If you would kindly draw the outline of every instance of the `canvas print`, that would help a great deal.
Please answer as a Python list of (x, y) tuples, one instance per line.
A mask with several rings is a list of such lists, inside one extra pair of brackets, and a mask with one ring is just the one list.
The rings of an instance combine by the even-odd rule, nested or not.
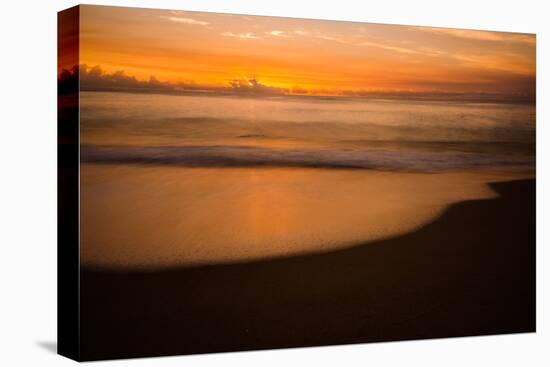
[(81, 360), (141, 357), (528, 332), (535, 332), (535, 223), (536, 37), (532, 34), (195, 12), (82, 5), (59, 13), (59, 290), (59, 353)]

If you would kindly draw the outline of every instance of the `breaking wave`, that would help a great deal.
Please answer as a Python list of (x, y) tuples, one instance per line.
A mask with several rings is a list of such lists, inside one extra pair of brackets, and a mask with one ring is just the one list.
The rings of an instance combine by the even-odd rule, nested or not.
[(180, 146), (134, 147), (85, 145), (81, 147), (81, 161), (85, 163), (120, 164), (166, 165), (189, 167), (291, 167), (371, 169), (375, 170), (424, 172), (489, 167), (523, 167), (534, 166), (534, 156), (509, 156), (502, 154), (472, 153), (464, 152), (427, 152), (372, 150), (329, 149), (278, 149), (250, 146)]

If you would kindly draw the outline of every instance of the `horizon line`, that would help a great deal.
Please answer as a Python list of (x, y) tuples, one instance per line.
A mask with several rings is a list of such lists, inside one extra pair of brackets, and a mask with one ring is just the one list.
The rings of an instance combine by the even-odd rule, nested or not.
[(104, 72), (99, 64), (92, 67), (85, 64), (75, 64), (70, 69), (58, 68), (57, 78), (59, 94), (63, 94), (68, 84), (78, 81), (79, 91), (100, 92), (115, 92), (181, 95), (237, 95), (253, 97), (281, 96), (290, 97), (323, 97), (344, 98), (379, 97), (396, 98), (405, 97), (430, 100), (476, 102), (536, 103), (536, 93), (500, 93), (481, 90), (475, 91), (460, 91), (429, 89), (352, 89), (312, 90), (296, 86), (292, 88), (283, 88), (266, 85), (262, 83), (254, 76), (244, 79), (234, 79), (228, 82), (216, 84), (204, 84), (193, 82), (180, 82), (160, 81), (152, 74), (149, 80), (140, 80), (122, 70), (110, 73)]

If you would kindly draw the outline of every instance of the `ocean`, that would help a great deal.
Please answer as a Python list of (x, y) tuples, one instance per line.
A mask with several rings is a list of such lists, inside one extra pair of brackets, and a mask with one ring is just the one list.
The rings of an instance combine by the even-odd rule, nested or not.
[(450, 205), (463, 200), (492, 198), (496, 195), (485, 183), (494, 181), (533, 176), (535, 167), (535, 105), (525, 104), (298, 96), (256, 97), (208, 95), (174, 95), (98, 92), (82, 92), (81, 97), (81, 254), (84, 265), (104, 267), (141, 267), (192, 266), (333, 250), (413, 231), (437, 217)]

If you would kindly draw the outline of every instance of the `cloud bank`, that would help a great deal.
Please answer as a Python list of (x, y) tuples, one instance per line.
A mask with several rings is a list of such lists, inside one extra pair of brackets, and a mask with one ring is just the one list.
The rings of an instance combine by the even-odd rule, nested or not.
[(59, 93), (63, 94), (67, 92), (78, 90), (78, 80), (80, 77), (80, 90), (85, 91), (111, 91), (145, 93), (157, 93), (172, 94), (195, 93), (239, 94), (260, 95), (283, 95), (288, 93), (289, 91), (285, 89), (272, 87), (262, 84), (254, 77), (247, 80), (242, 80), (236, 79), (229, 82), (227, 86), (216, 86), (193, 83), (159, 81), (152, 75), (148, 81), (139, 80), (133, 76), (128, 75), (122, 70), (111, 73), (106, 72), (98, 65), (91, 67), (85, 64), (78, 66), (74, 66), (70, 70), (62, 69), (58, 76), (58, 81)]
[[(110, 73), (105, 71), (98, 65), (92, 67), (85, 64), (79, 66), (75, 65), (70, 69), (62, 69), (58, 75), (58, 94), (72, 93), (77, 90), (86, 91), (102, 91), (140, 93), (183, 94), (197, 93), (208, 94), (262, 96), (276, 96), (293, 95), (326, 97), (371, 98), (388, 98), (426, 100), (436, 100), (490, 102), (520, 102), (535, 103), (535, 95), (522, 93), (514, 94), (501, 94), (481, 92), (475, 93), (445, 92), (416, 92), (396, 90), (392, 91), (360, 90), (311, 90), (298, 86), (288, 89), (274, 87), (263, 84), (254, 77), (246, 79), (235, 79), (230, 81), (224, 86), (217, 86), (195, 83), (158, 81), (153, 75), (147, 80), (140, 80), (122, 70)], [(428, 87), (438, 87), (432, 82), (426, 81)]]

